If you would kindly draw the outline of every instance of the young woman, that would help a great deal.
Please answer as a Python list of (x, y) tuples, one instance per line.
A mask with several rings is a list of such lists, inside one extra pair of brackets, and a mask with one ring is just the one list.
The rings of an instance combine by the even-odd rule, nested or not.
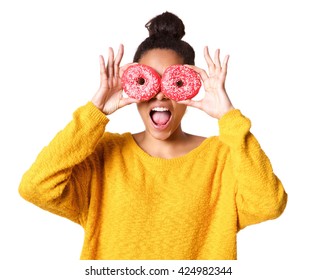
[[(81, 225), (86, 230), (81, 259), (237, 259), (236, 234), (246, 226), (278, 217), (286, 206), (287, 196), (280, 181), (273, 172), (270, 162), (254, 136), (250, 132), (250, 120), (243, 116), (239, 110), (234, 108), (225, 90), (225, 83), (228, 61), (227, 55), (221, 65), (219, 51), (215, 51), (214, 60), (210, 56), (207, 48), (203, 51), (209, 71), (193, 66), (195, 53), (191, 46), (181, 39), (185, 33), (183, 23), (176, 15), (166, 12), (152, 19), (146, 26), (149, 31), (149, 37), (143, 41), (136, 51), (134, 62), (152, 67), (161, 76), (168, 66), (177, 64), (187, 64), (199, 74), (205, 91), (205, 97), (199, 101), (188, 100), (179, 102), (170, 99), (161, 91), (148, 101), (140, 101), (130, 98), (123, 97), (121, 79), (123, 71), (130, 65), (119, 67), (124, 52), (121, 45), (115, 58), (111, 47), (107, 63), (100, 56), (100, 88), (90, 102), (76, 110), (70, 123), (41, 152), (32, 166), (23, 176), (19, 190), (24, 198), (44, 209), (67, 218)], [(135, 102), (145, 126), (144, 131), (136, 134), (127, 133), (119, 134), (104, 132), (110, 116), (116, 110)], [(219, 135), (207, 138), (189, 134), (182, 130), (181, 122), (188, 105), (203, 110), (211, 117), (219, 120)]]

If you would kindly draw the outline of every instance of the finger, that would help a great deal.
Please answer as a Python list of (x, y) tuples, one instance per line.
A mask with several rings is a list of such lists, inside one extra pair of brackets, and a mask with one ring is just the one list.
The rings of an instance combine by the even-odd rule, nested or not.
[(228, 55), (227, 54), (223, 60), (222, 71), (223, 74), (226, 74), (227, 72), (228, 65), (228, 61), (230, 56)]
[(191, 99), (187, 99), (189, 100), (177, 101), (178, 104), (182, 104), (188, 106), (200, 109), (202, 108), (202, 102), (200, 101), (196, 101)]
[(119, 71), (119, 75), (121, 79), (123, 73), (129, 66), (134, 65), (139, 63), (137, 63), (133, 62), (135, 63), (130, 63), (123, 65), (125, 66), (120, 67)]
[(208, 67), (211, 65), (212, 65), (213, 67), (214, 63), (210, 56), (208, 46), (205, 46), (204, 51), (204, 57), (207, 63)]
[(114, 61), (114, 74), (115, 78), (119, 78), (120, 65), (124, 52), (124, 48), (122, 44), (120, 44), (119, 49)]
[(209, 53), (209, 48), (206, 46), (204, 49), (204, 57), (207, 63), (208, 69), (208, 71), (210, 76), (214, 74), (216, 66)]
[(217, 49), (215, 52), (214, 56), (214, 60), (215, 62), (216, 68), (221, 68), (220, 57), (220, 49)]
[(106, 71), (104, 58), (101, 54), (99, 57), (100, 71), (100, 80), (101, 82), (107, 80), (107, 73)]
[(108, 56), (107, 71), (109, 80), (112, 81), (114, 68), (114, 53), (112, 48), (110, 47), (109, 46)]
[(128, 105), (135, 103), (139, 103), (141, 102), (140, 100), (128, 97), (129, 98), (121, 98), (119, 102), (119, 108), (121, 108)]
[(185, 65), (188, 67), (196, 71), (200, 76), (203, 82), (205, 82), (208, 78), (209, 80), (209, 77), (205, 70), (193, 65)]

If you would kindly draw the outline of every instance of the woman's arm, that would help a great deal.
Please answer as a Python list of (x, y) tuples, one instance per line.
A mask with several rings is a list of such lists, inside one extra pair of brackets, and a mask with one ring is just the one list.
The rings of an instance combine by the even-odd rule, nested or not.
[(204, 70), (194, 66), (190, 66), (199, 73), (203, 82), (205, 90), (205, 95), (203, 99), (199, 101), (188, 100), (180, 102), (182, 103), (202, 110), (212, 117), (218, 119), (220, 131), (219, 139), (229, 147), (230, 151), (230, 161), (232, 165), (233, 175), (237, 183), (236, 196), (237, 209), (239, 218), (238, 225), (240, 229), (248, 225), (275, 218), (281, 214), (286, 206), (287, 196), (280, 181), (273, 172), (270, 162), (257, 141), (250, 131), (251, 124), (249, 120), (242, 115), (239, 110), (234, 109), (225, 89), (225, 83), (229, 56), (225, 56), (221, 65), (220, 60), (220, 53), (219, 49), (215, 51), (214, 59), (212, 61), (207, 46), (204, 50), (204, 55), (208, 68), (208, 73)]
[(120, 68), (120, 63), (123, 56), (123, 45), (120, 45), (118, 52), (115, 59), (112, 48), (109, 48), (108, 62), (106, 66), (103, 56), (100, 56), (100, 87), (92, 99), (87, 105), (80, 108), (74, 113), (72, 121), (67, 125), (65, 129), (58, 133), (51, 143), (43, 149), (32, 166), (23, 176), (19, 189), (21, 196), (33, 203), (47, 210), (70, 219), (78, 223), (82, 223), (88, 210), (89, 202), (89, 190), (92, 178), (99, 183), (103, 183), (100, 177), (101, 172), (99, 169), (102, 163), (99, 164), (99, 154), (103, 152), (96, 150), (97, 145), (104, 132), (108, 120), (106, 116), (123, 107), (137, 101), (130, 98), (125, 98), (122, 96), (121, 75), (124, 70), (128, 65)]
[(46, 210), (70, 219), (80, 224), (82, 216), (88, 210), (89, 184), (93, 170), (98, 163), (97, 155), (94, 157), (88, 158), (94, 152), (99, 141), (103, 134), (108, 121), (107, 117), (90, 102), (77, 110), (73, 115), (73, 120), (63, 130), (58, 133), (48, 146), (43, 149), (29, 170), (23, 176), (19, 188), (19, 192), (23, 198)]
[(219, 126), (220, 132), (219, 139), (229, 147), (230, 151), (229, 155), (234, 177), (236, 182), (236, 200), (238, 216), (238, 222), (239, 230), (249, 225), (276, 218), (283, 212), (287, 202), (287, 196), (281, 182), (274, 173), (270, 162), (260, 145), (254, 136), (250, 131), (251, 124), (250, 120), (243, 116), (239, 110), (232, 110), (222, 117), (219, 121)]

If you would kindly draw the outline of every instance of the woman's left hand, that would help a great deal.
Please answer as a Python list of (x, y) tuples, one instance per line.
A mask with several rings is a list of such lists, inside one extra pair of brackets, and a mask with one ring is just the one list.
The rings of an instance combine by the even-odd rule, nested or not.
[(202, 110), (212, 117), (219, 119), (226, 113), (234, 108), (226, 92), (225, 85), (229, 55), (225, 56), (225, 57), (221, 66), (220, 59), (220, 49), (215, 50), (214, 61), (211, 59), (207, 46), (204, 49), (204, 56), (208, 66), (208, 75), (205, 70), (195, 66), (191, 65), (186, 65), (195, 70), (200, 76), (202, 80), (205, 91), (205, 95), (203, 99), (198, 101), (193, 100), (189, 100), (181, 101), (179, 103), (194, 107)]

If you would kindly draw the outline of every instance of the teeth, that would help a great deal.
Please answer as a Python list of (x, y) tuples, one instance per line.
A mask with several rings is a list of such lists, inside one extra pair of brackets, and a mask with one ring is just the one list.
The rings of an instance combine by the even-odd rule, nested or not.
[(165, 111), (169, 111), (169, 109), (164, 107), (156, 107), (151, 110), (153, 111), (161, 111), (159, 112)]

